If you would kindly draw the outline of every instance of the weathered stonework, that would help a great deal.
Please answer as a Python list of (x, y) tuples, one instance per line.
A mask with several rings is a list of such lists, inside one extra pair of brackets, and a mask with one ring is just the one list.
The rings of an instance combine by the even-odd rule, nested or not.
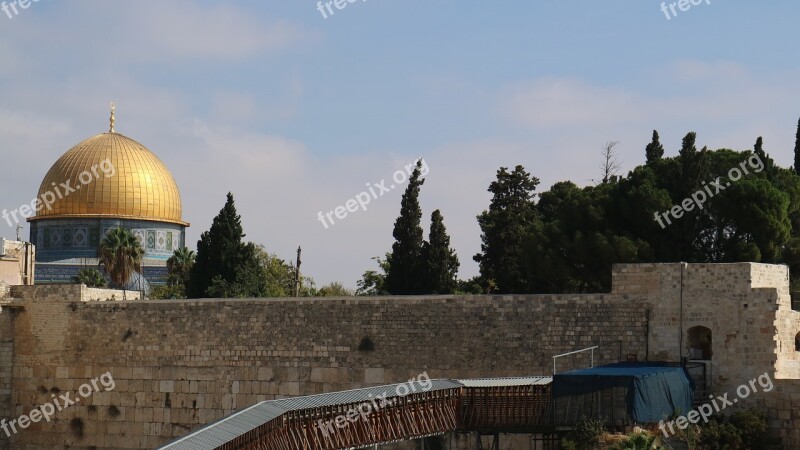
[[(0, 362), (14, 372), (0, 372), (0, 413), (11, 420), (52, 399), (54, 393), (76, 392), (82, 384), (110, 371), (115, 389), (96, 393), (55, 414), (52, 421), (32, 424), (11, 438), (13, 448), (29, 449), (74, 448), (152, 448), (203, 424), (261, 400), (405, 381), (425, 371), (432, 377), (458, 378), (552, 374), (552, 355), (621, 339), (622, 357), (676, 360), (686, 353), (688, 329), (704, 325), (712, 332), (713, 391), (721, 393), (767, 371), (776, 379), (774, 391), (752, 396), (752, 404), (769, 409), (775, 427), (791, 445), (800, 446), (800, 418), (792, 412), (800, 403), (800, 376), (793, 338), (799, 329), (800, 314), (791, 310), (785, 266), (742, 264), (664, 264), (615, 266), (612, 293), (585, 295), (477, 296), (156, 301), (122, 301), (120, 293), (75, 286), (13, 287), (11, 309), (4, 307), (0, 317)], [(595, 354), (595, 364), (616, 361), (619, 349), (609, 344)], [(588, 362), (587, 354), (559, 361), (559, 371)]]

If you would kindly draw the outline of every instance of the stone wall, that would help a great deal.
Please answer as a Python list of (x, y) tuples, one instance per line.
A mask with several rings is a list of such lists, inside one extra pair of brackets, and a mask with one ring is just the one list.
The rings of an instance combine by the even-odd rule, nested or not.
[[(19, 292), (24, 309), (15, 318), (13, 413), (14, 418), (52, 399), (54, 393), (76, 392), (81, 385), (109, 371), (114, 378), (114, 390), (96, 392), (55, 415), (50, 423), (34, 423), (14, 436), (14, 448), (46, 449), (67, 445), (72, 448), (152, 448), (233, 411), (265, 399), (326, 392), (403, 381), (426, 371), (430, 376), (454, 378), (551, 374), (553, 354), (622, 339), (622, 353), (644, 357), (646, 322), (645, 303), (608, 295), (355, 298), (100, 302), (70, 302), (81, 294), (73, 288), (60, 298), (55, 287), (51, 291)], [(596, 363), (616, 361), (619, 350), (615, 344), (595, 354)], [(588, 353), (575, 359), (558, 362), (563, 371), (573, 364), (589, 365)]]
[[(12, 398), (12, 373), (14, 348), (12, 312), (8, 308), (4, 307), (0, 313), (0, 418), (8, 418), (13, 415)], [(0, 449), (4, 450), (9, 448), (9, 442), (4, 432), (0, 431)], [(2, 291), (2, 286), (0, 286), (0, 291)]]
[[(122, 301), (117, 293), (78, 286), (13, 287), (13, 314), (2, 310), (0, 325), (6, 323), (13, 360), (12, 388), (5, 418), (15, 418), (68, 392), (80, 402), (54, 414), (50, 422), (33, 423), (13, 437), (13, 447), (29, 449), (72, 448), (152, 448), (233, 411), (266, 399), (326, 392), (407, 380), (426, 370), (429, 376), (456, 378), (552, 374), (552, 355), (621, 339), (621, 350), (610, 344), (594, 355), (597, 364), (616, 361), (618, 356), (675, 361), (687, 352), (691, 327), (706, 326), (711, 334), (710, 376), (714, 392), (721, 394), (765, 372), (777, 380), (774, 391), (753, 396), (752, 403), (770, 411), (772, 426), (800, 448), (798, 419), (793, 411), (800, 402), (794, 335), (800, 330), (799, 313), (790, 310), (786, 267), (757, 264), (648, 264), (615, 266), (612, 294), (582, 295), (344, 298), (169, 301)], [(589, 363), (587, 354), (559, 361), (559, 371)], [(113, 381), (113, 390), (101, 383), (103, 374)]]
[(794, 340), (800, 328), (800, 313), (792, 311), (787, 267), (752, 263), (731, 264), (690, 264), (616, 265), (614, 276), (614, 292), (643, 296), (651, 307), (649, 350), (651, 360), (677, 360), (681, 357), (691, 357), (692, 331), (704, 327), (711, 331), (711, 354), (708, 360), (714, 390), (729, 390), (767, 371), (776, 378), (800, 379), (800, 353), (795, 351)]

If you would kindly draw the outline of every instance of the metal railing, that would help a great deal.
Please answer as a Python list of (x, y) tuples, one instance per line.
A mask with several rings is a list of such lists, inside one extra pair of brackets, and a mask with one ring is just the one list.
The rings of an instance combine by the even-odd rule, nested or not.
[(618, 362), (622, 360), (622, 340), (611, 342), (573, 351), (553, 356), (553, 375), (557, 374), (557, 369), (556, 363), (558, 358), (569, 356), (585, 352), (590, 352), (590, 367), (594, 367), (595, 358), (594, 357), (594, 350), (602, 347), (614, 344), (618, 344)]

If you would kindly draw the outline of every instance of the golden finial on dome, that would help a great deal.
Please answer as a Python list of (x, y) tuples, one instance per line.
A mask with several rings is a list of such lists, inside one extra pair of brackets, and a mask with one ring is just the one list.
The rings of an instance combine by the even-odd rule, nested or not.
[(115, 133), (115, 109), (116, 107), (114, 102), (112, 101), (110, 104), (111, 111), (110, 120), (110, 133)]

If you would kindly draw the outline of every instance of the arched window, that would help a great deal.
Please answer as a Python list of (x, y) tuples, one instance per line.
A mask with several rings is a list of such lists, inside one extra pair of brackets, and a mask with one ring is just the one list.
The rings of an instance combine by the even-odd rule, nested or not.
[(800, 333), (797, 333), (795, 337), (795, 351), (800, 352)]
[(712, 355), (712, 333), (709, 328), (701, 326), (697, 326), (689, 329), (688, 332), (688, 337), (689, 359), (711, 360)]

